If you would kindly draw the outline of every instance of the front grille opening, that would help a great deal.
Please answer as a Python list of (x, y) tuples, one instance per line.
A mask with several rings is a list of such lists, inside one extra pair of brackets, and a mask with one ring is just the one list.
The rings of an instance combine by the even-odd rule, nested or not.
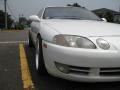
[(100, 76), (120, 76), (120, 71), (118, 72), (100, 72)]
[(84, 75), (88, 75), (89, 73), (90, 68), (86, 67), (79, 67), (73, 66), (69, 66), (70, 68), (70, 72), (71, 74)]
[(120, 67), (117, 67), (113, 68), (100, 68), (100, 75), (103, 76), (120, 76)]
[(107, 70), (120, 70), (120, 68), (101, 68), (100, 70), (102, 71)]
[(70, 70), (71, 75), (72, 74), (83, 75), (88, 75), (89, 73), (90, 72), (80, 71), (76, 71)]

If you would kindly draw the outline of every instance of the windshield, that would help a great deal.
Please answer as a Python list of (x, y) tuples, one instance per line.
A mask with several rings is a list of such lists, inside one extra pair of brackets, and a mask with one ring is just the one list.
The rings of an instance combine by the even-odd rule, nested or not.
[(86, 20), (102, 20), (100, 18), (90, 11), (84, 8), (78, 7), (48, 7), (47, 9), (46, 7), (43, 17), (45, 19), (71, 19)]

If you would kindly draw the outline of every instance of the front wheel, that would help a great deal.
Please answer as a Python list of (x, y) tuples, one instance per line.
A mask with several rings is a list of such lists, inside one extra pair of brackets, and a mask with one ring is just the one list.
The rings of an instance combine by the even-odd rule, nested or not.
[(44, 62), (42, 48), (42, 40), (40, 36), (38, 36), (36, 42), (36, 47), (35, 60), (36, 69), (38, 73), (45, 74), (47, 73)]

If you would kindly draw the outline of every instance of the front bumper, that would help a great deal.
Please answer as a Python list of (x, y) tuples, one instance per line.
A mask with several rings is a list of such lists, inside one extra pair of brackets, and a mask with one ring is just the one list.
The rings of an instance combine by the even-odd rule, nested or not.
[[(45, 65), (48, 72), (49, 73), (52, 75), (62, 78), (75, 81), (95, 82), (101, 82), (116, 81), (120, 81), (120, 51), (114, 50), (98, 50), (88, 49), (74, 48), (61, 46), (49, 43), (50, 42), (43, 41), (43, 43), (47, 44), (47, 48), (44, 48), (43, 46), (43, 54), (45, 62)], [(55, 63), (56, 62), (67, 65), (67, 66), (71, 67), (71, 72), (68, 74), (63, 73), (56, 68)]]

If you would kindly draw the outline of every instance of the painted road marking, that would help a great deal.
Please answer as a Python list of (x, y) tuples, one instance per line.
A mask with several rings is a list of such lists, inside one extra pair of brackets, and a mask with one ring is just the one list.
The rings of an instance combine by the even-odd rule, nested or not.
[(5, 42), (0, 42), (0, 44), (11, 44), (24, 43), (28, 43), (28, 41), (3, 41)]
[(19, 44), (20, 56), (21, 68), (21, 72), (22, 76), (23, 86), (24, 90), (35, 90), (33, 82), (32, 82), (30, 73), (28, 65), (26, 56), (24, 48), (24, 45), (23, 44)]

